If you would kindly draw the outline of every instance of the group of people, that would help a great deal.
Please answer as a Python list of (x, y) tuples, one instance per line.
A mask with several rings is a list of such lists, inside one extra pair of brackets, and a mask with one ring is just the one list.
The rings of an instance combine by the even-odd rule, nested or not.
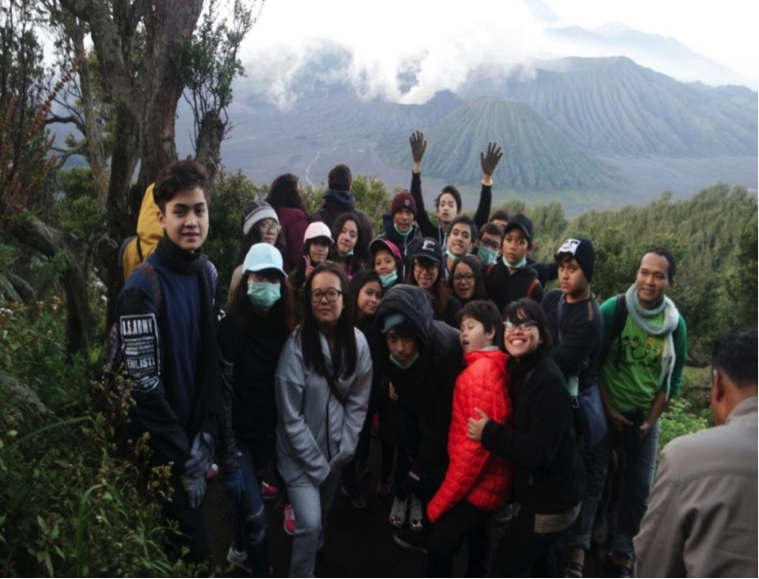
[[(667, 294), (676, 276), (676, 258), (664, 247), (646, 250), (626, 292), (597, 305), (591, 289), (596, 257), (592, 240), (577, 236), (564, 241), (550, 264), (532, 261), (533, 223), (525, 214), (490, 213), (492, 176), (503, 153), (494, 142), (480, 156), (483, 174), (480, 202), (474, 219), (462, 214), (461, 194), (449, 185), (435, 199), (436, 226), (424, 209), (420, 170), (427, 143), (419, 131), (410, 138), (413, 166), (411, 189), (397, 193), (383, 218), (384, 234), (374, 237), (370, 218), (355, 206), (350, 168), (339, 164), (330, 171), (322, 209), (309, 216), (303, 206), (297, 177), (288, 173), (275, 179), (264, 201), (252, 201), (243, 208), (240, 252), (232, 264), (229, 296), (221, 298), (218, 272), (201, 250), (208, 233), (209, 185), (202, 166), (187, 160), (164, 168), (152, 191), (163, 236), (143, 263), (129, 272), (117, 304), (119, 338), (133, 398), (132, 427), (149, 433), (155, 461), (171, 465), (172, 497), (164, 505), (166, 518), (178, 520), (183, 539), (196, 560), (208, 559), (209, 547), (201, 512), (210, 464), (220, 465), (225, 494), (235, 500), (234, 540), (227, 559), (254, 576), (270, 576), (265, 499), (278, 494), (285, 505), (285, 530), (293, 536), (290, 577), (312, 577), (334, 496), (340, 489), (358, 510), (368, 507), (362, 483), (368, 468), (372, 430), (378, 430), (382, 467), (375, 493), (393, 500), (387, 517), (398, 545), (427, 552), (427, 576), (450, 577), (453, 557), (467, 543), (467, 576), (518, 576), (525, 572), (582, 577), (595, 517), (615, 447), (625, 478), (609, 558), (614, 576), (633, 576), (634, 568), (679, 573), (739, 574), (756, 567), (756, 523), (753, 519), (753, 553), (741, 552), (733, 562), (717, 534), (697, 528), (698, 539), (682, 538), (685, 526), (661, 519), (683, 515), (692, 527), (719, 524), (741, 533), (756, 505), (756, 331), (734, 331), (715, 351), (713, 404), (718, 424), (730, 420), (732, 437), (754, 436), (731, 451), (747, 471), (741, 481), (718, 483), (740, 506), (713, 519), (698, 476), (725, 478), (724, 456), (719, 469), (691, 467), (693, 478), (683, 479), (681, 453), (699, 454), (698, 442), (673, 448), (661, 477), (675, 477), (675, 482), (657, 482), (652, 503), (657, 512), (646, 512), (656, 469), (660, 416), (681, 391), (687, 344), (686, 323)], [(596, 390), (609, 423), (590, 425), (578, 416), (585, 394)], [(570, 550), (565, 570), (554, 569), (553, 545), (563, 535)], [(494, 548), (488, 531), (493, 514), (509, 522)], [(695, 485), (703, 494), (683, 498), (679, 489)], [(682, 544), (693, 556), (672, 562)], [(716, 453), (727, 434), (710, 442)], [(680, 537), (663, 538), (664, 528)]]

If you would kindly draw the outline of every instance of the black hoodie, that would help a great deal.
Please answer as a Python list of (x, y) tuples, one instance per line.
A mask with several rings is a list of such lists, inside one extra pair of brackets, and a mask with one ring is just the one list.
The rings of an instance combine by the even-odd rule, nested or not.
[[(410, 471), (419, 477), (418, 485), (432, 494), (445, 475), (448, 463), (447, 444), (452, 410), (453, 394), (456, 380), (463, 367), (463, 355), (460, 343), (459, 331), (439, 321), (433, 321), (432, 302), (428, 292), (418, 287), (406, 285), (399, 285), (390, 289), (384, 297), (375, 315), (376, 351), (375, 361), (380, 373), (391, 381), (397, 394), (405, 430), (403, 443), (415, 459)], [(392, 363), (385, 337), (379, 333), (387, 316), (393, 313), (400, 313), (404, 315), (416, 334), (419, 357), (411, 367), (404, 370)]]

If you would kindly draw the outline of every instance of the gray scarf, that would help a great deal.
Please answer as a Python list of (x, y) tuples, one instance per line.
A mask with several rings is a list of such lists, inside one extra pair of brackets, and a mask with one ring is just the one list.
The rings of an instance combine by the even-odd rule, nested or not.
[[(639, 302), (636, 284), (633, 284), (626, 293), (626, 300), (629, 314), (635, 323), (648, 334), (657, 337), (664, 337), (664, 347), (662, 355), (662, 366), (660, 376), (659, 387), (666, 382), (666, 395), (668, 400), (671, 387), (671, 379), (675, 363), (675, 354), (673, 334), (678, 325), (680, 315), (674, 303), (671, 299), (665, 296), (661, 304), (652, 310), (645, 309)], [(651, 320), (664, 311), (664, 319), (662, 324), (657, 324)]]

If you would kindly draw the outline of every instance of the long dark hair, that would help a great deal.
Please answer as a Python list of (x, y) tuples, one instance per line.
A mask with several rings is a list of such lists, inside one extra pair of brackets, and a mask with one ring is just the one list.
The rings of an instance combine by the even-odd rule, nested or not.
[(334, 242), (329, 251), (329, 259), (333, 260), (338, 257), (337, 248), (338, 238), (346, 222), (350, 220), (354, 222), (357, 228), (357, 238), (353, 256), (355, 261), (363, 267), (366, 263), (366, 246), (364, 243), (362, 227), (356, 215), (351, 212), (346, 212), (338, 216), (335, 220), (332, 227), (332, 238)]
[[(352, 292), (355, 304), (354, 307), (354, 320), (357, 320), (362, 317), (359, 312), (358, 300), (361, 289), (367, 284), (371, 282), (375, 282), (379, 284), (380, 290), (382, 293), (384, 291), (379, 274), (374, 269), (364, 269), (357, 272), (352, 278), (350, 282)], [(362, 322), (361, 326), (366, 326)], [(365, 314), (363, 319), (366, 319)]]
[[(445, 287), (444, 279), (445, 275), (444, 264), (438, 264), (438, 274), (436, 279), (429, 291), (432, 297), (434, 314), (439, 315), (445, 310), (448, 299), (448, 292)], [(426, 258), (422, 257), (412, 259), (409, 268), (409, 272), (407, 278), (407, 284), (414, 286), (419, 286), (414, 274), (415, 268), (415, 261)], [(426, 261), (433, 261), (428, 259)]]
[[(272, 337), (284, 342), (291, 332), (295, 324), (293, 297), (292, 289), (286, 277), (282, 276), (281, 280), (280, 293), (280, 299), (272, 306), (266, 319), (267, 332), (270, 332)], [(241, 279), (231, 296), (227, 309), (227, 314), (239, 329), (245, 332), (249, 331), (253, 325), (264, 323), (255, 312), (247, 294), (248, 286), (246, 279), (248, 272), (243, 272)]]
[(331, 262), (326, 262), (315, 267), (306, 281), (305, 292), (306, 307), (304, 319), (300, 328), (300, 334), (304, 365), (309, 369), (324, 377), (328, 375), (328, 370), (321, 347), (318, 324), (313, 312), (310, 296), (313, 281), (316, 275), (327, 272), (339, 277), (344, 307), (338, 320), (335, 336), (335, 345), (332, 356), (333, 376), (346, 378), (356, 371), (358, 356), (354, 325), (354, 300), (350, 285), (346, 275), (340, 266)]
[(252, 246), (262, 242), (260, 231), (261, 220), (253, 225), (247, 234), (243, 238), (240, 243), (238, 253), (231, 266), (231, 270), (233, 271), (244, 262), (246, 256)]
[(306, 212), (302, 198), (299, 192), (299, 180), (297, 176), (291, 173), (285, 173), (275, 178), (271, 184), (269, 191), (265, 199), (276, 211), (280, 207), (290, 207), (299, 208)]
[(447, 285), (449, 292), (463, 303), (463, 300), (456, 293), (454, 289), (454, 276), (459, 265), (463, 263), (469, 266), (474, 276), (474, 293), (469, 301), (478, 300), (484, 300), (488, 299), (485, 289), (483, 276), (481, 268), (475, 257), (468, 255), (456, 261), (451, 270)]

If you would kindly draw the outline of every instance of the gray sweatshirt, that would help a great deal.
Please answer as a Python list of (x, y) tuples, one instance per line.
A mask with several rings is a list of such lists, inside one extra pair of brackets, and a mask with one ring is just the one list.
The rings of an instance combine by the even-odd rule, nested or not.
[[(335, 380), (337, 388), (346, 397), (345, 409), (331, 393), (327, 381), (320, 375), (306, 368), (303, 360), (300, 329), (296, 329), (286, 343), (280, 357), (275, 377), (275, 392), (278, 415), (277, 432), (277, 448), (280, 472), (287, 484), (307, 484), (320, 485), (332, 471), (338, 470), (352, 459), (356, 449), (359, 434), (365, 419), (370, 395), (372, 375), (372, 360), (366, 339), (360, 330), (355, 329), (358, 358), (355, 373), (346, 379), (340, 378)], [(332, 361), (326, 337), (320, 333), (320, 342), (328, 369), (332, 371)]]

